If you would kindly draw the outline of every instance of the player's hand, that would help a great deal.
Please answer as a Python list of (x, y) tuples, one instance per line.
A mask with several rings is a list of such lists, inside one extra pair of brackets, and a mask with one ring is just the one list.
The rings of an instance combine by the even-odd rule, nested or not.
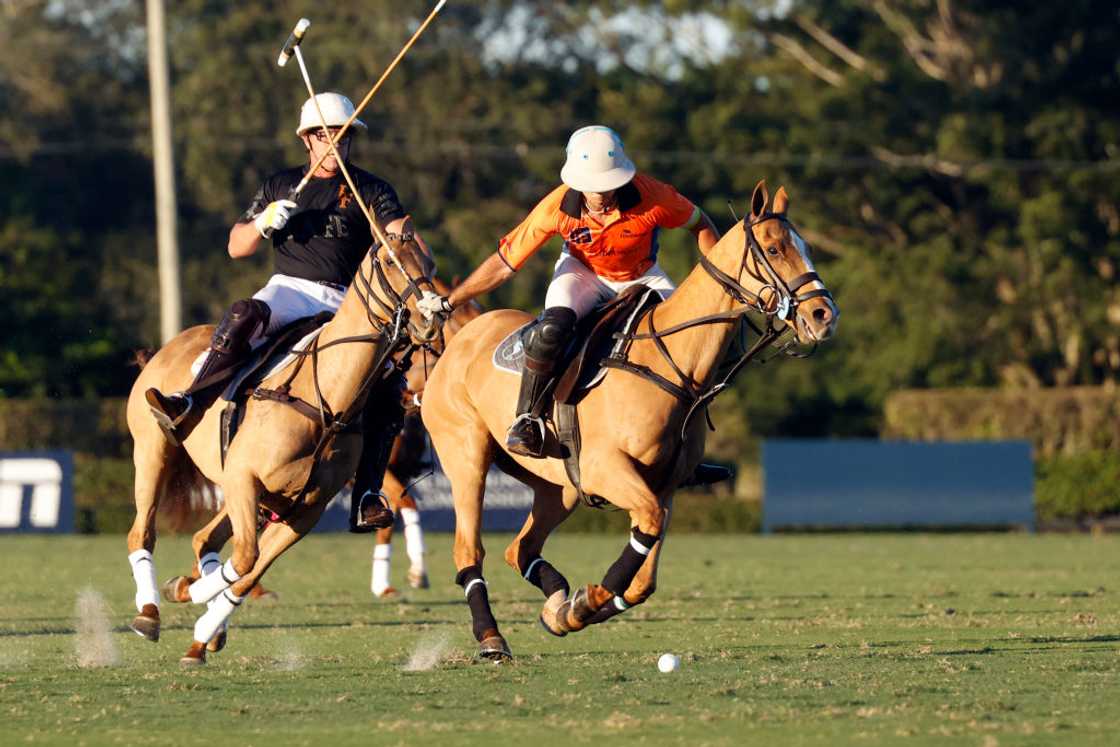
[(269, 238), (274, 231), (282, 229), (291, 218), (291, 210), (297, 207), (296, 203), (290, 200), (285, 199), (271, 202), (266, 207), (254, 220), (254, 225), (263, 238)]
[(438, 314), (442, 313), (447, 314), (452, 311), (452, 307), (446, 297), (441, 296), (429, 290), (425, 290), (422, 297), (417, 302), (417, 308), (425, 321), (429, 322)]

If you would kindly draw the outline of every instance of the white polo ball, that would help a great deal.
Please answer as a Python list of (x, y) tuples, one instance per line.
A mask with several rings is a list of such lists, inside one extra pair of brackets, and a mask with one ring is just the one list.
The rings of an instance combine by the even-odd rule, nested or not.
[(680, 657), (671, 653), (665, 653), (659, 657), (657, 665), (660, 672), (665, 673), (673, 672), (679, 669), (680, 665)]

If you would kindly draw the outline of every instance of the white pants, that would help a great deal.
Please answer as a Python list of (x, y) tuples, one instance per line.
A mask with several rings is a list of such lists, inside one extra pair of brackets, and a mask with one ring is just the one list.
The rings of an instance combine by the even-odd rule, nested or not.
[(656, 289), (664, 300), (675, 290), (675, 285), (656, 263), (644, 274), (636, 279), (625, 281), (612, 281), (597, 275), (578, 259), (566, 253), (562, 253), (554, 268), (554, 273), (546, 295), (545, 308), (560, 306), (573, 309), (578, 318), (582, 318), (599, 305), (607, 302), (634, 285), (643, 285)]
[[(271, 333), (283, 326), (301, 317), (313, 316), (323, 311), (336, 312), (341, 304), (346, 291), (312, 281), (275, 273), (261, 290), (252, 297), (265, 302), (271, 310), (270, 320), (265, 334)], [(264, 334), (258, 334), (253, 341), (262, 338)]]

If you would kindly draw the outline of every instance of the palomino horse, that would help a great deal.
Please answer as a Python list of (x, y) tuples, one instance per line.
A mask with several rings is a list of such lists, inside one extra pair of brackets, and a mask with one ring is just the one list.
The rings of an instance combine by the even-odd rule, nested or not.
[[(362, 409), (368, 391), (381, 380), (388, 357), (409, 343), (408, 334), (419, 341), (431, 340), (437, 330), (430, 325), (414, 326), (407, 321), (423, 286), (430, 287), (432, 260), (413, 240), (397, 241), (366, 255), (336, 315), (323, 329), (313, 347), (310, 364), (302, 366), (290, 384), (289, 394), (318, 410), (315, 420), (289, 404), (251, 398), (237, 436), (222, 463), (218, 441), (221, 402), (208, 408), (177, 448), (168, 443), (149, 411), (143, 394), (149, 386), (172, 392), (190, 384), (191, 364), (208, 345), (213, 327), (201, 325), (185, 331), (166, 344), (142, 370), (130, 393), (126, 416), (134, 444), (136, 518), (127, 538), (130, 555), (146, 550), (150, 572), (134, 569), (139, 612), (131, 627), (149, 640), (159, 640), (158, 594), (153, 598), (154, 576), (150, 555), (155, 543), (154, 517), (161, 497), (183, 490), (183, 476), (195, 471), (221, 487), (233, 534), (232, 558), (191, 587), (194, 602), (213, 601), (194, 627), (195, 638), (182, 663), (204, 663), (206, 646), (273, 561), (314, 527), (327, 503), (354, 473), (362, 450), (362, 434), (346, 426)], [(257, 536), (258, 510), (263, 507), (282, 516)], [(274, 374), (261, 385), (273, 389), (289, 377), (291, 369)]]
[[(454, 560), (470, 607), (481, 656), (498, 660), (511, 656), (491, 611), (482, 572), (481, 518), (485, 475), (492, 461), (534, 490), (534, 505), (521, 531), (505, 551), (506, 562), (546, 594), (540, 622), (554, 635), (566, 635), (646, 600), (654, 591), (658, 559), (668, 525), (674, 491), (701, 461), (706, 435), (702, 417), (688, 417), (720, 387), (716, 372), (725, 361), (737, 326), (747, 312), (761, 312), (767, 319), (768, 342), (787, 327), (794, 327), (798, 341), (812, 345), (833, 335), (838, 313), (829, 293), (813, 269), (807, 246), (786, 217), (789, 200), (784, 188), (777, 191), (770, 211), (763, 181), (753, 191), (750, 216), (725, 234), (668, 300), (657, 305), (638, 327), (651, 333), (636, 335), (629, 349), (629, 362), (662, 378), (660, 382), (624, 371), (612, 371), (579, 402), (578, 417), (582, 434), (581, 485), (586, 494), (600, 496), (630, 514), (632, 533), (625, 550), (600, 583), (580, 588), (569, 598), (567, 580), (540, 555), (547, 537), (577, 506), (578, 492), (567, 476), (557, 438), (549, 433), (543, 460), (512, 455), (501, 449), (518, 394), (519, 380), (490, 362), (497, 345), (532, 317), (513, 310), (494, 310), (469, 325), (450, 343), (428, 383), (421, 414), (451, 485), (456, 517)], [(667, 391), (674, 387), (690, 397), (682, 400)]]
[[(457, 307), (440, 329), (442, 340), (434, 340), (421, 346), (405, 374), (407, 388), (405, 392), (406, 420), (418, 419), (419, 403), (429, 376), (443, 349), (443, 345), (470, 321), (481, 315), (482, 309), (476, 302)], [(384, 478), (383, 489), (394, 511), (399, 513), (402, 508), (416, 508), (416, 502), (406, 491), (406, 481), (418, 472), (424, 449), (424, 439), (411, 439), (407, 436), (415, 430), (406, 421), (406, 428), (396, 438)], [(191, 574), (170, 578), (161, 588), (165, 600), (173, 602), (190, 602), (189, 586), (200, 577), (199, 560), (209, 553), (218, 553), (233, 534), (228, 513), (223, 505), (206, 525), (194, 534), (192, 544), (196, 561)], [(393, 531), (391, 526), (376, 531), (376, 543), (382, 545), (390, 543)], [(435, 291), (445, 296), (453, 289), (437, 277), (431, 277)], [(258, 585), (251, 591), (255, 599), (262, 587)]]

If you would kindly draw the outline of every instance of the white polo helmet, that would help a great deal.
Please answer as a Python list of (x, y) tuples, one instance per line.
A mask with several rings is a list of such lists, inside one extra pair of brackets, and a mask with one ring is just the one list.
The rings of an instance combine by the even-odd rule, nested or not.
[[(344, 125), (355, 110), (353, 103), (348, 97), (337, 93), (320, 93), (315, 96), (322, 111), (323, 119), (328, 127), (340, 127)], [(322, 122), (314, 103), (310, 97), (302, 106), (299, 126), (296, 132), (300, 136), (311, 130), (321, 128)], [(365, 123), (360, 119), (355, 119), (350, 126), (366, 129)]]
[(596, 125), (582, 128), (572, 133), (566, 148), (567, 157), (560, 174), (563, 183), (579, 192), (605, 192), (616, 189), (628, 183), (636, 173), (635, 166), (625, 154), (622, 141), (618, 134), (606, 126)]

